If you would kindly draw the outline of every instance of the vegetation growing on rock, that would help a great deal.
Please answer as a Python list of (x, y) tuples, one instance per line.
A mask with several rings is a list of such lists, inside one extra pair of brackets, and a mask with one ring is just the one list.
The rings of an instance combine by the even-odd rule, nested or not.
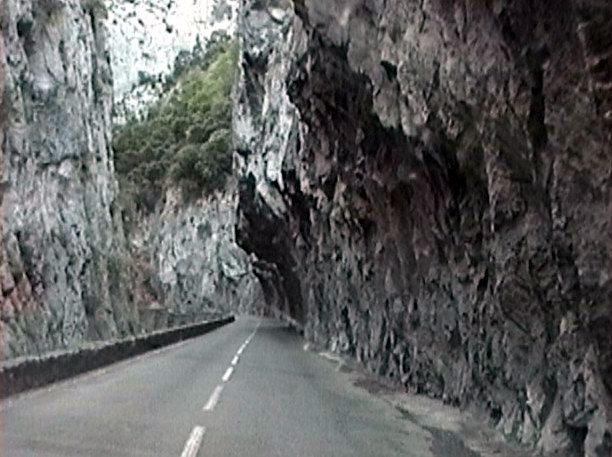
[(180, 186), (184, 198), (196, 198), (223, 187), (227, 176), (231, 173), (231, 91), (233, 83), (237, 49), (233, 43), (226, 41), (210, 48), (208, 56), (194, 63), (188, 71), (182, 69), (174, 87), (166, 98), (151, 108), (144, 120), (130, 119), (125, 126), (116, 127), (114, 136), (115, 164), (120, 184), (123, 208), (130, 214), (137, 212), (148, 213), (153, 211), (161, 200), (167, 187)]

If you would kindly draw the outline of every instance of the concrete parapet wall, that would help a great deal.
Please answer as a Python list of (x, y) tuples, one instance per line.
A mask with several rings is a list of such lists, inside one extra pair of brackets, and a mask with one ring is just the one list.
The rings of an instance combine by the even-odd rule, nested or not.
[(11, 360), (0, 366), (0, 398), (5, 398), (30, 389), (37, 388), (124, 360), (180, 341), (200, 336), (234, 321), (233, 316), (155, 332), (145, 335), (91, 345), (72, 350), (51, 353), (43, 356), (27, 357)]

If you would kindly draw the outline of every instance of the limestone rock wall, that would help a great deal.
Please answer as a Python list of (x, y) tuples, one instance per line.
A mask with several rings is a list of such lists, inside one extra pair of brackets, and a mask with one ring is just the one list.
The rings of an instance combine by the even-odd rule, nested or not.
[(190, 203), (184, 203), (177, 190), (169, 190), (163, 211), (146, 219), (140, 230), (131, 237), (133, 250), (146, 257), (144, 264), (149, 266), (150, 270), (144, 279), (149, 287), (140, 287), (151, 291), (148, 303), (142, 299), (141, 307), (150, 306), (153, 300), (159, 305), (176, 313), (227, 312), (241, 313), (252, 312), (262, 303), (261, 290), (252, 270), (248, 255), (235, 243), (235, 229), (237, 195), (231, 182), (224, 191)]
[(115, 109), (114, 118), (117, 122), (123, 122), (129, 115), (142, 115), (150, 105), (166, 92), (164, 83), (171, 77), (175, 69), (175, 62), (182, 57), (187, 62), (196, 47), (204, 48), (216, 32), (233, 36), (235, 32), (238, 7), (238, 0), (171, 0), (167, 1), (147, 0), (108, 0), (108, 22), (110, 34), (109, 41), (114, 78)]
[(74, 345), (86, 338), (111, 338), (130, 333), (138, 326), (137, 314), (127, 301), (123, 282), (125, 250), (121, 224), (115, 206), (117, 187), (114, 177), (110, 141), (112, 81), (104, 22), (104, 9), (96, 2), (76, 0), (3, 0), (0, 11), (0, 121), (1, 157), (2, 241), (0, 249), (0, 277), (2, 285), (0, 316), (1, 353), (7, 357)]
[(239, 190), (240, 196), (237, 226), (237, 242), (248, 252), (256, 254), (253, 263), (254, 273), (258, 278), (267, 302), (273, 305), (267, 311), (294, 321), (294, 313), (290, 312), (288, 306), (299, 306), (301, 300), (297, 266), (292, 252), (293, 242), (286, 217), (288, 212), (287, 201), (282, 195), (287, 185), (282, 168), (285, 163), (292, 163), (288, 156), (297, 154), (298, 127), (297, 111), (290, 101), (287, 91), (286, 78), (293, 61), (292, 49), (294, 33), (292, 28), (294, 17), (288, 2), (259, 6), (246, 2), (243, 7), (239, 28), (243, 59), (239, 70), (240, 74), (234, 109), (235, 155), (235, 173), (240, 177)]
[(310, 339), (359, 359), (372, 371), (397, 381), (413, 391), (438, 397), (455, 404), (476, 405), (489, 412), (492, 423), (511, 437), (548, 455), (602, 457), (612, 454), (612, 341), (609, 330), (612, 323), (612, 217), (611, 102), (612, 11), (608, 2), (574, 0), (533, 2), (362, 0), (329, 2), (321, 0), (244, 1), (240, 23), (243, 57), (236, 112), (237, 158), (241, 177), (238, 228), (238, 242), (257, 258), (253, 263), (270, 306), (302, 326)]

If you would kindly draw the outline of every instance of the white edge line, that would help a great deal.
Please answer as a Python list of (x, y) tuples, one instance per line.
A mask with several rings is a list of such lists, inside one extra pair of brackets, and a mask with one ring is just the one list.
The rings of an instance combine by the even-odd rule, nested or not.
[(201, 426), (195, 426), (189, 438), (181, 455), (181, 457), (195, 457), (201, 445), (203, 437), (205, 432), (205, 428)]
[(223, 389), (223, 385), (218, 385), (215, 389), (203, 409), (205, 411), (213, 411), (215, 407), (218, 402)]
[(233, 374), (234, 368), (233, 366), (230, 366), (226, 371), (222, 378), (223, 382), (228, 382)]

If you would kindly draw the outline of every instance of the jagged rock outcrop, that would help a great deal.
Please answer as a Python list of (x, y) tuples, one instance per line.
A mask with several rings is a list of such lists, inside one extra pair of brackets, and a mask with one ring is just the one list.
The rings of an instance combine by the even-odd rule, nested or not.
[(259, 280), (267, 302), (273, 305), (268, 310), (298, 324), (304, 322), (300, 281), (297, 260), (292, 253), (295, 244), (301, 241), (290, 234), (287, 201), (282, 194), (288, 187), (295, 185), (296, 173), (283, 173), (283, 166), (292, 162), (297, 153), (299, 128), (296, 109), (290, 101), (286, 85), (286, 79), (294, 58), (292, 54), (294, 32), (292, 28), (294, 18), (287, 1), (269, 5), (246, 2), (243, 6), (239, 28), (243, 58), (240, 70), (240, 78), (234, 110), (235, 154), (235, 167), (237, 175), (241, 178), (237, 236), (238, 244), (249, 252), (256, 254), (253, 265), (255, 274)]
[(146, 219), (140, 229), (131, 237), (134, 251), (147, 257), (143, 265), (151, 269), (142, 279), (140, 290), (150, 290), (150, 295), (141, 300), (140, 307), (148, 307), (153, 303), (178, 313), (208, 312), (252, 312), (263, 303), (259, 284), (253, 274), (248, 255), (235, 243), (235, 231), (237, 196), (234, 183), (229, 183), (224, 190), (194, 202), (184, 203), (179, 191), (174, 189), (168, 191), (164, 207), (161, 212)]
[(602, 457), (612, 454), (612, 274), (612, 163), (610, 159), (612, 102), (612, 9), (607, 1), (488, 2), (324, 0), (244, 1), (240, 25), (243, 57), (236, 112), (238, 170), (241, 176), (237, 241), (256, 258), (254, 266), (270, 305), (304, 328), (308, 338), (357, 358), (373, 371), (411, 388), (459, 405), (476, 405), (489, 411), (492, 422), (506, 434), (548, 455)]
[(2, 243), (0, 249), (0, 274), (2, 286), (0, 309), (1, 355), (7, 357), (75, 345), (87, 338), (109, 338), (131, 333), (138, 325), (136, 310), (128, 303), (123, 283), (125, 250), (121, 224), (115, 206), (116, 187), (110, 145), (112, 81), (103, 20), (104, 12), (100, 2), (76, 0), (3, 0), (0, 12), (0, 94), (0, 129), (2, 140)]
[(188, 64), (193, 53), (207, 46), (207, 42), (217, 33), (233, 36), (235, 32), (238, 7), (238, 0), (173, 0), (161, 2), (156, 0), (111, 0), (108, 5), (109, 43), (114, 77), (115, 121), (122, 122), (131, 115), (142, 115), (151, 104), (165, 94), (168, 80), (176, 70), (175, 64)]

